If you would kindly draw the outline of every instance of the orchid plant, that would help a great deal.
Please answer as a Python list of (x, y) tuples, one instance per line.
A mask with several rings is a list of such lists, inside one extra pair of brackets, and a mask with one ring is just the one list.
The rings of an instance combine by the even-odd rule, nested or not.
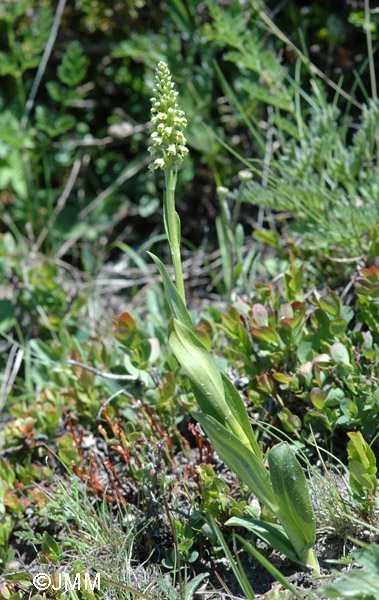
[(154, 255), (150, 253), (161, 274), (167, 299), (172, 313), (168, 328), (170, 346), (178, 361), (189, 377), (192, 389), (200, 409), (193, 414), (206, 432), (218, 454), (257, 498), (278, 520), (280, 524), (274, 524), (249, 516), (230, 519), (227, 524), (243, 526), (298, 563), (312, 567), (319, 573), (318, 561), (312, 549), (315, 541), (315, 520), (306, 479), (303, 470), (287, 442), (281, 442), (269, 450), (267, 457), (269, 471), (265, 466), (265, 461), (256, 439), (242, 398), (225, 373), (219, 370), (213, 357), (197, 337), (191, 317), (186, 307), (186, 303), (180, 252), (180, 221), (175, 209), (175, 190), (177, 179), (177, 170), (188, 151), (183, 131), (187, 124), (186, 118), (177, 101), (178, 96), (167, 63), (159, 62), (156, 70), (154, 95), (152, 99), (151, 152), (154, 158), (150, 169), (163, 169), (165, 176), (164, 214), (164, 225), (172, 257), (175, 279), (174, 283), (163, 263)]

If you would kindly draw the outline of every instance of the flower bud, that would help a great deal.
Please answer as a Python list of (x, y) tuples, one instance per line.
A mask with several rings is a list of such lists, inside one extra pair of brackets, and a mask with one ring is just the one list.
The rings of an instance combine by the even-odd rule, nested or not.
[(226, 196), (229, 192), (229, 189), (224, 186), (218, 186), (216, 189), (218, 195), (222, 197)]
[(242, 170), (238, 173), (238, 176), (241, 182), (245, 182), (250, 181), (253, 177), (253, 176), (252, 172), (246, 169)]

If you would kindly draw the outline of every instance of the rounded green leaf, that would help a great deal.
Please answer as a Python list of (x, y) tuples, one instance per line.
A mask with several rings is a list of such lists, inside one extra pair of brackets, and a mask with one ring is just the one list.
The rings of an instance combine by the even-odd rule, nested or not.
[(325, 296), (320, 298), (319, 303), (320, 307), (328, 313), (333, 316), (338, 316), (340, 312), (341, 308), (341, 304), (339, 298), (335, 292), (330, 292)]
[(348, 351), (346, 347), (341, 342), (337, 342), (330, 347), (330, 352), (333, 359), (337, 364), (350, 364), (350, 360)]
[(329, 327), (329, 331), (332, 335), (341, 336), (343, 335), (347, 328), (347, 323), (345, 319), (341, 317), (337, 317), (330, 322)]
[(268, 314), (265, 307), (261, 304), (259, 303), (255, 303), (257, 304), (254, 304), (252, 309), (253, 315), (253, 317), (256, 323), (260, 326), (268, 326)]

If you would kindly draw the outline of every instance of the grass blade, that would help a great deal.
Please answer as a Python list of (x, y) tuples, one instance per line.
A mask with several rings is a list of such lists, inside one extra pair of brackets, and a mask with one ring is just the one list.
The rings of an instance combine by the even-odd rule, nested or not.
[(281, 583), (287, 589), (299, 600), (304, 600), (303, 596), (299, 594), (295, 587), (285, 578), (279, 570), (275, 567), (255, 548), (240, 536), (241, 535), (236, 534), (235, 536), (241, 543), (247, 552), (249, 552), (255, 559), (259, 561), (264, 568), (272, 575), (272, 577)]
[(226, 557), (229, 561), (230, 565), (237, 580), (243, 592), (248, 600), (255, 600), (256, 596), (248, 580), (244, 571), (238, 565), (234, 559), (229, 549), (221, 532), (212, 517), (210, 517), (209, 525), (213, 532), (216, 536), (223, 550)]

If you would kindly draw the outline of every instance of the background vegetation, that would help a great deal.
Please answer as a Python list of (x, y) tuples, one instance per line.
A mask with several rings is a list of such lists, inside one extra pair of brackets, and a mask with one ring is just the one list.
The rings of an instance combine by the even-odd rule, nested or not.
[[(12, 0), (0, 5), (0, 362), (1, 366), (0, 551), (1, 569), (0, 598), (54, 598), (49, 591), (39, 596), (31, 581), (38, 571), (102, 572), (104, 584), (98, 593), (72, 592), (72, 598), (266, 598), (341, 598), (372, 599), (377, 597), (378, 509), (376, 494), (379, 400), (379, 186), (378, 181), (379, 109), (375, 75), (379, 12), (367, 2), (300, 2), (133, 0), (110, 3), (104, 0)], [(160, 59), (168, 62), (186, 115), (189, 153), (178, 175), (177, 208), (182, 224), (183, 269), (190, 312), (196, 324), (196, 335), (241, 393), (264, 453), (280, 440), (288, 440), (307, 474), (317, 522), (315, 549), (326, 584), (283, 557), (263, 536), (226, 522), (252, 511), (270, 523), (272, 517), (223, 463), (190, 413), (196, 408), (191, 386), (166, 342), (170, 309), (148, 249), (169, 263), (162, 220), (162, 176), (148, 171), (149, 119), (155, 66)], [(253, 546), (253, 559), (232, 531)], [(326, 560), (342, 560), (337, 574)]]

